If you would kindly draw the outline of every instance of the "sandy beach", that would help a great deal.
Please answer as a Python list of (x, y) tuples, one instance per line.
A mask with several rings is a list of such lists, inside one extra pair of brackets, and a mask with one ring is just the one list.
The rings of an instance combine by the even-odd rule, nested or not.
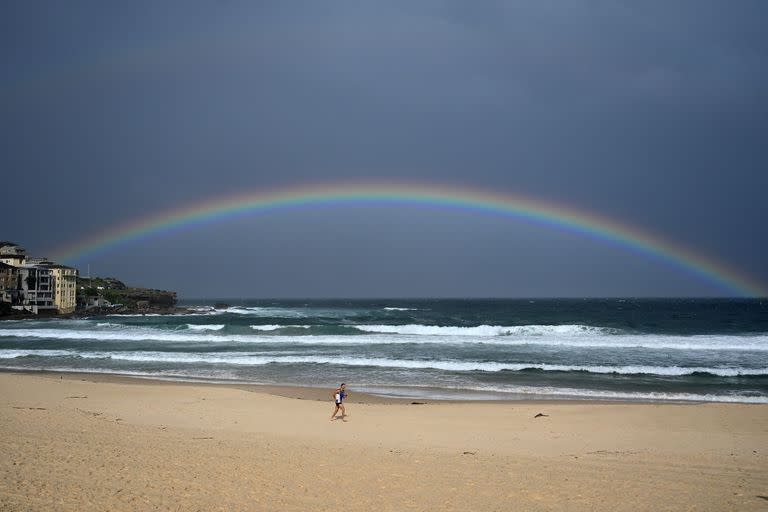
[(172, 383), (102, 376), (0, 373), (0, 510), (508, 510), (767, 510), (768, 502), (768, 406), (733, 404), (667, 404), (562, 402), (459, 403), (382, 399), (354, 393), (348, 403), (348, 422), (329, 421), (332, 405), (324, 390)]

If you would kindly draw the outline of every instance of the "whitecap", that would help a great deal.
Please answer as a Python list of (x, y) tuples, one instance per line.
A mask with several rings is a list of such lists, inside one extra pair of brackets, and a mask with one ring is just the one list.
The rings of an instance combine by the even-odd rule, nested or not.
[(198, 331), (218, 331), (224, 329), (225, 324), (204, 324), (200, 325), (196, 324), (186, 324), (188, 329)]

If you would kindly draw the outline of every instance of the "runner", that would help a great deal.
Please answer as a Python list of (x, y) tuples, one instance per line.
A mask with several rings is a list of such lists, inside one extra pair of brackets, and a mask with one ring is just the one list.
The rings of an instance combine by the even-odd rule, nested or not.
[(334, 391), (333, 396), (335, 403), (335, 408), (332, 415), (330, 420), (333, 421), (336, 417), (337, 412), (341, 409), (341, 417), (342, 421), (346, 422), (347, 420), (345, 419), (346, 415), (345, 409), (343, 403), (344, 397), (349, 396), (346, 392), (344, 383), (342, 383), (339, 388)]

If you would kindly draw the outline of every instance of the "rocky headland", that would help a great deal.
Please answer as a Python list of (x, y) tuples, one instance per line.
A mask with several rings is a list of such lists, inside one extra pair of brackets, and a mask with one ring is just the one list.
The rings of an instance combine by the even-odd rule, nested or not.
[(168, 314), (187, 311), (186, 308), (177, 308), (177, 293), (173, 291), (128, 286), (120, 280), (111, 277), (103, 278), (86, 278), (80, 277), (77, 281), (77, 301), (78, 307), (75, 315), (107, 313), (114, 314), (134, 314), (141, 313)]

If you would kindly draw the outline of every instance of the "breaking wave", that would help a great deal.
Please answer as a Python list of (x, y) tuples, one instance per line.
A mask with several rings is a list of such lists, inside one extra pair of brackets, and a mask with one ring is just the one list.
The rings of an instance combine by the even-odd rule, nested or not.
[(330, 364), (338, 366), (356, 366), (413, 369), (431, 369), (464, 372), (536, 371), (553, 372), (580, 372), (600, 374), (645, 375), (673, 376), (708, 375), (723, 377), (756, 376), (768, 375), (768, 368), (736, 368), (661, 366), (604, 366), (544, 364), (435, 360), (416, 360), (385, 358), (364, 358), (329, 356), (288, 356), (258, 355), (248, 352), (205, 353), (195, 352), (129, 351), (27, 350), (0, 350), (0, 359), (11, 359), (27, 357), (75, 357), (87, 359), (105, 359), (147, 362), (180, 363), (217, 363), (237, 365), (296, 364)]
[[(0, 339), (9, 338), (63, 340), (152, 341), (162, 342), (271, 344), (326, 345), (401, 345), (424, 344), (463, 346), (469, 345), (518, 346), (535, 346), (614, 349), (625, 348), (660, 350), (739, 351), (768, 352), (768, 336), (697, 335), (687, 336), (657, 335), (609, 334), (602, 328), (579, 330), (570, 327), (543, 329), (539, 326), (521, 326), (516, 334), (489, 334), (507, 328), (489, 327), (427, 327), (428, 334), (419, 334), (409, 326), (361, 326), (251, 325), (252, 334), (226, 334), (223, 324), (197, 326), (185, 325), (180, 331), (140, 326), (123, 326), (111, 324), (94, 329), (0, 329)], [(291, 335), (275, 335), (286, 331)], [(387, 328), (401, 332), (386, 332)], [(476, 329), (471, 335), (468, 330)]]
[(219, 331), (225, 328), (225, 324), (204, 324), (200, 325), (194, 324), (187, 324), (187, 328), (191, 330), (198, 331)]
[(257, 331), (276, 331), (282, 329), (310, 329), (314, 326), (308, 325), (286, 325), (269, 324), (265, 325), (250, 325), (250, 328)]
[(533, 325), (511, 326), (482, 325), (473, 327), (445, 326), (410, 324), (412, 325), (354, 325), (354, 327), (364, 332), (400, 334), (430, 336), (434, 335), (463, 336), (533, 336), (556, 335), (605, 335), (618, 334), (622, 332), (615, 329), (582, 325)]

